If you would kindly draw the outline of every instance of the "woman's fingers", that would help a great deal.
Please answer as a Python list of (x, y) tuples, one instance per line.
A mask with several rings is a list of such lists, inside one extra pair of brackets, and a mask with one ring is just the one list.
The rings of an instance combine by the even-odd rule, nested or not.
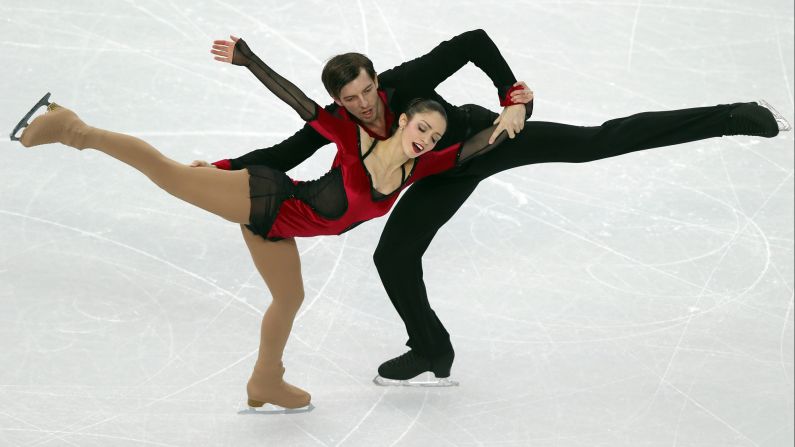
[(534, 99), (534, 95), (532, 91), (528, 91), (522, 90), (521, 93), (511, 95), (511, 100), (515, 103), (519, 103), (524, 104), (528, 103)]
[[(234, 47), (235, 43), (230, 41), (222, 40), (214, 40), (212, 46), (211, 53), (216, 56), (214, 59), (221, 62), (231, 62), (234, 52)], [(229, 36), (235, 41), (239, 39), (233, 36)]]
[(517, 90), (511, 93), (511, 98), (523, 97), (533, 96), (533, 91), (528, 88), (520, 90)]
[(225, 42), (223, 43), (214, 43), (212, 46), (213, 49), (228, 51), (232, 51), (234, 47), (234, 44), (230, 42)]
[(221, 62), (226, 62), (231, 63), (234, 55), (234, 50), (235, 44), (240, 38), (235, 36), (229, 35), (232, 41), (220, 40), (214, 40), (211, 50), (211, 54), (215, 55), (214, 59)]
[(211, 49), (211, 53), (215, 55), (214, 59), (218, 61), (225, 62), (231, 62), (233, 56), (233, 52), (232, 48), (213, 45), (213, 49)]
[(521, 87), (521, 89), (515, 90), (511, 95), (511, 100), (515, 102), (525, 103), (525, 104), (532, 100), (533, 100), (534, 96), (533, 92), (527, 85), (524, 81), (518, 81), (513, 85)]

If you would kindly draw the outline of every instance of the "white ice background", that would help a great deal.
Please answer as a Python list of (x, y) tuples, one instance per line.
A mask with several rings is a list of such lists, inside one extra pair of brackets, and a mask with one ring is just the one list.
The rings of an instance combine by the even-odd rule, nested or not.
[[(287, 379), (311, 392), (316, 408), (311, 413), (269, 416), (245, 414), (245, 382), (255, 359), (260, 315), (271, 299), (249, 256), (237, 226), (172, 198), (137, 172), (96, 151), (79, 152), (59, 145), (28, 149), (4, 139), (0, 149), (0, 445), (27, 446), (629, 446), (793, 446), (793, 135), (774, 138), (724, 137), (580, 165), (552, 164), (517, 168), (484, 181), (456, 216), (440, 231), (423, 260), (431, 303), (449, 330), (458, 354), (452, 375), (462, 386), (448, 389), (381, 388), (370, 382), (380, 362), (404, 352), (405, 330), (381, 286), (371, 257), (385, 220), (372, 221), (343, 236), (299, 240), (307, 295), (286, 350)], [(354, 50), (369, 53), (380, 71), (427, 52), (439, 42), (469, 29), (485, 28), (518, 76), (537, 92), (533, 119), (587, 125), (638, 112), (766, 99), (793, 120), (793, 2), (785, 0), (471, 1), (28, 1), (0, 0), (0, 127), (8, 133), (24, 112), (47, 90), (91, 124), (140, 136), (180, 162), (229, 158), (281, 141), (300, 127), (300, 119), (243, 69), (215, 62), (209, 53), (211, 40), (239, 34), (268, 63), (323, 104), (329, 100), (318, 78), (324, 60), (337, 53)], [(496, 93), (485, 75), (470, 65), (444, 83), (439, 91), (454, 104), (477, 103), (497, 109)], [(316, 178), (331, 165), (332, 146), (289, 173), (296, 178)]]

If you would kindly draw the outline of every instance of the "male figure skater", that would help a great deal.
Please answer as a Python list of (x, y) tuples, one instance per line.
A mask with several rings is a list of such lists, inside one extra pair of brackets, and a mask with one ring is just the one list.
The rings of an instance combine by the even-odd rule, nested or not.
[[(459, 168), (421, 180), (411, 186), (392, 211), (374, 254), (374, 261), (386, 291), (407, 329), (409, 352), (381, 364), (375, 382), (382, 385), (404, 384), (425, 371), (433, 371), (438, 385), (456, 384), (448, 379), (454, 358), (454, 352), (448, 333), (429, 304), (423, 279), (422, 256), (438, 230), (457, 211), (481, 180), (506, 169), (542, 162), (587, 162), (640, 150), (727, 135), (752, 135), (773, 137), (781, 130), (789, 130), (787, 123), (765, 103), (741, 103), (659, 112), (647, 112), (608, 121), (599, 126), (571, 126), (557, 123), (525, 122), (525, 105), (532, 112), (533, 92), (523, 83), (518, 83), (498, 49), (482, 29), (464, 33), (440, 44), (428, 54), (376, 75), (370, 60), (355, 52), (332, 58), (323, 70), (323, 83), (335, 102), (326, 109), (363, 125), (374, 138), (389, 137), (396, 115), (404, 111), (407, 103), (417, 97), (434, 99), (443, 105), (449, 117), (448, 130), (436, 147), (442, 148), (463, 140), (499, 120), (500, 125), (491, 136), (492, 140), (505, 140), (489, 153), (473, 159)], [(235, 159), (222, 160), (213, 164), (221, 169), (241, 169), (247, 166), (265, 165), (287, 172), (330, 141), (306, 125), (290, 138), (270, 148), (260, 149)], [(487, 74), (497, 88), (503, 109), (500, 115), (476, 105), (453, 106), (435, 92), (436, 86), (471, 61)], [(194, 166), (207, 166), (206, 162), (194, 162)]]

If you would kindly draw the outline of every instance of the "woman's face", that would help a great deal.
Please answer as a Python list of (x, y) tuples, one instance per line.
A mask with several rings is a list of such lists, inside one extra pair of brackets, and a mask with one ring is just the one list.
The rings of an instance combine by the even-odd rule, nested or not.
[(415, 158), (433, 149), (445, 132), (447, 123), (444, 117), (436, 111), (429, 112), (418, 112), (409, 120), (405, 113), (400, 115), (399, 124), (402, 128), (401, 141), (401, 145), (406, 156), (410, 158)]

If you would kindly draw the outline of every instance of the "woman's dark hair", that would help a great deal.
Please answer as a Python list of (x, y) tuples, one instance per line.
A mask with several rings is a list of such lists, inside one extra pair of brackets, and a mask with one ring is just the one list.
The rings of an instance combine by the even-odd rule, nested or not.
[(344, 86), (358, 77), (363, 68), (371, 79), (375, 80), (376, 75), (372, 61), (366, 56), (359, 53), (351, 52), (332, 57), (325, 65), (322, 72), (322, 81), (328, 93), (335, 99), (339, 99), (339, 95)]
[(443, 117), (446, 123), (448, 118), (445, 110), (443, 106), (435, 100), (419, 98), (415, 98), (408, 103), (405, 112), (409, 119), (410, 119), (417, 113), (437, 112)]

